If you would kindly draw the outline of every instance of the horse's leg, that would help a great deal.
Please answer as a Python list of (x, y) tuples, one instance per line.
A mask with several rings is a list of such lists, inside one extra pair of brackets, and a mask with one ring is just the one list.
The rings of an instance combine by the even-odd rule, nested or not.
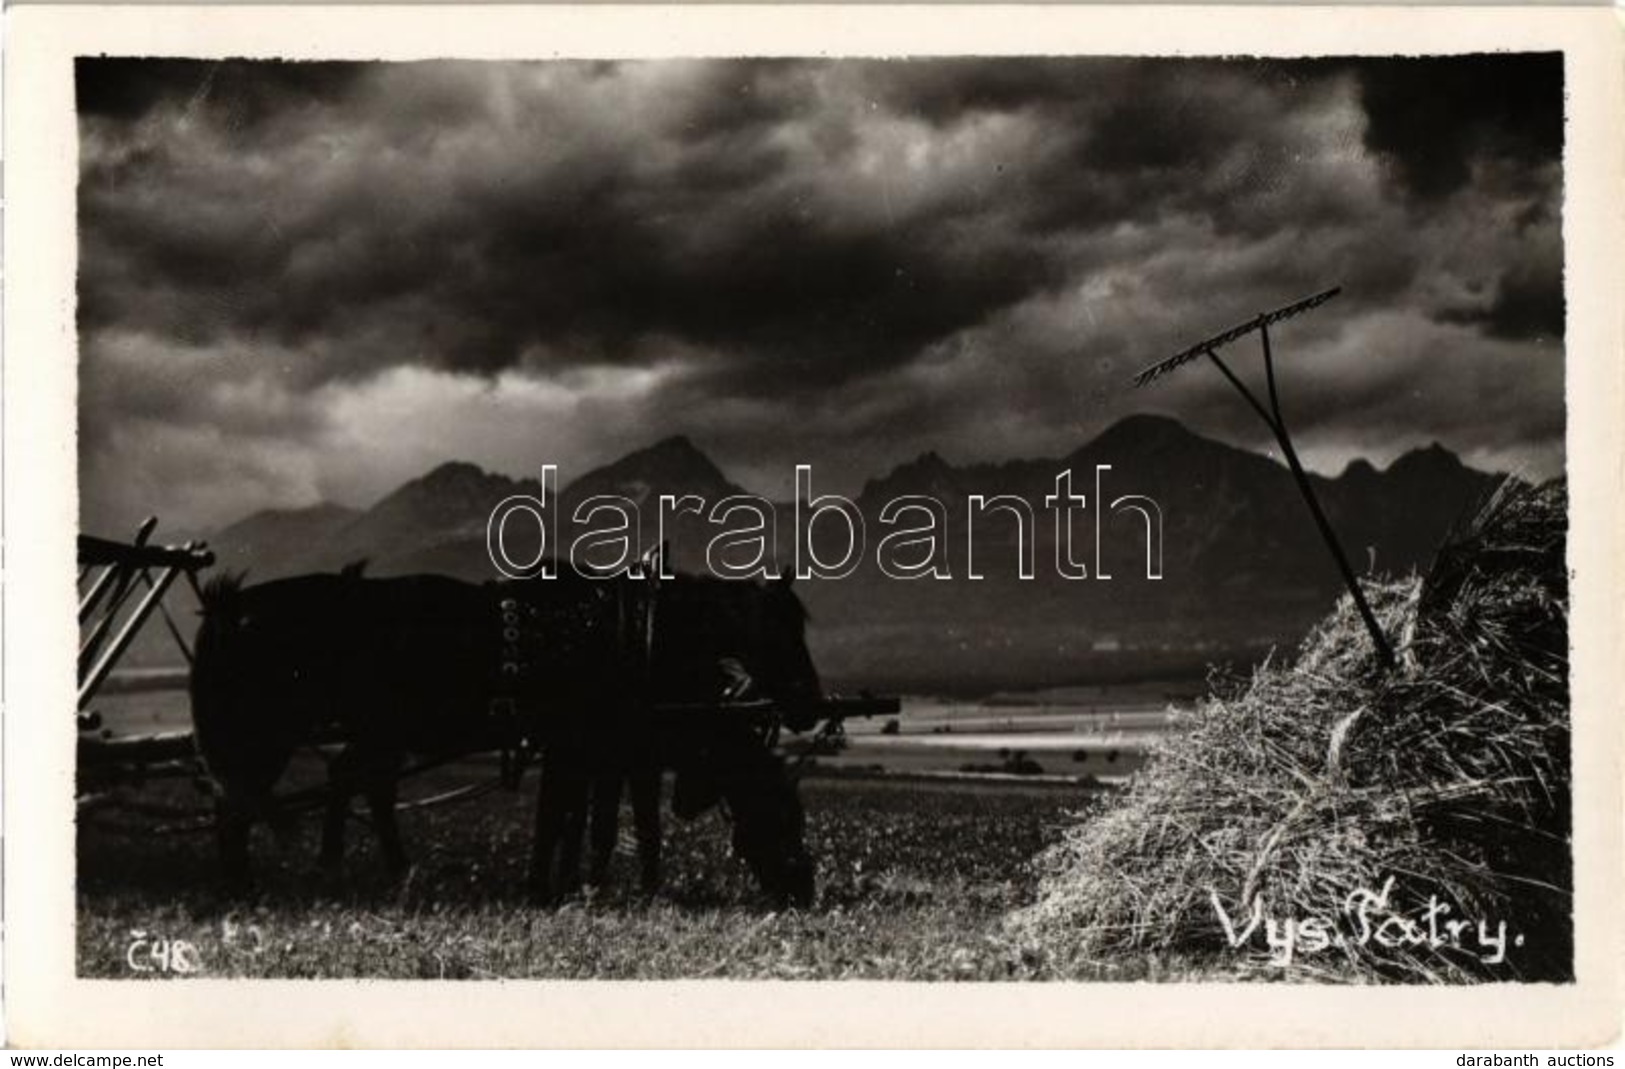
[(566, 817), (562, 762), (556, 744), (550, 744), (544, 750), (540, 765), (532, 856), (528, 881), (531, 897), (538, 902), (551, 902), (555, 892), (553, 877), (554, 864)]
[(552, 816), (549, 810), (549, 794), (554, 789), (545, 751), (538, 772), (537, 800), (534, 822), (532, 853), (527, 880), (527, 886), (530, 897), (540, 903), (546, 903), (551, 897), (551, 834)]
[(622, 770), (609, 764), (597, 770), (591, 785), (591, 856), (589, 881), (600, 888), (605, 883), (617, 843), (622, 782)]
[(659, 807), (660, 801), (661, 767), (657, 760), (646, 759), (635, 761), (630, 770), (630, 787), (640, 866), (641, 887), (644, 893), (652, 895), (658, 891), (661, 880), (661, 825)]
[(396, 806), (401, 759), (399, 754), (378, 760), (369, 770), (365, 789), (374, 825), (386, 863), (392, 874), (400, 876), (410, 868), (410, 860), (403, 846), (396, 817)]
[(247, 890), (250, 880), (248, 846), (252, 820), (251, 810), (242, 799), (227, 793), (216, 800), (216, 835), (223, 876), (228, 891), (235, 893)]
[(318, 864), (321, 870), (329, 876), (337, 876), (342, 868), (346, 825), (350, 810), (350, 802), (357, 789), (361, 760), (353, 746), (346, 746), (328, 767), (328, 799), (326, 809)]
[(563, 824), (562, 837), (558, 849), (558, 885), (560, 893), (567, 896), (580, 890), (583, 843), (586, 836), (589, 808), (594, 782), (582, 762), (583, 754), (574, 751), (561, 765), (559, 777)]
[(252, 755), (252, 760), (222, 761), (226, 771), (216, 771), (215, 776), (220, 792), (216, 800), (215, 832), (223, 876), (229, 893), (248, 891), (252, 880), (249, 853), (251, 833), (256, 822), (268, 819), (274, 823), (284, 818), (274, 810), (274, 787), (292, 755), (293, 745), (288, 739), (280, 739), (257, 748)]

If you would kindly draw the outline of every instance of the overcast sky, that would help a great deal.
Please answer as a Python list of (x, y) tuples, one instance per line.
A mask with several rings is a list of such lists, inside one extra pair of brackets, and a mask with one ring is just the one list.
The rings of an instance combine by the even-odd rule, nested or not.
[[(846, 490), (929, 448), (955, 461), (1063, 454), (1131, 411), (1163, 411), (1214, 437), (1263, 450), (1269, 435), (1212, 369), (1198, 363), (1142, 391), (1127, 388), (1133, 371), (1252, 314), (1340, 283), (1341, 298), (1276, 330), (1287, 416), (1312, 466), (1334, 473), (1357, 454), (1380, 463), (1436, 439), (1479, 466), (1555, 474), (1563, 467), (1562, 112), (1560, 56), (1304, 62), (1061, 59), (738, 62), (316, 64), (80, 60), (80, 453), (84, 524), (116, 535), (152, 511), (170, 528), (216, 526), (259, 508), (330, 500), (360, 506), (448, 458), (520, 476), (557, 462), (564, 478), (668, 434), (685, 432), (747, 488), (788, 497), (795, 462), (813, 463), (819, 488)], [(1235, 358), (1256, 369), (1255, 343)]]

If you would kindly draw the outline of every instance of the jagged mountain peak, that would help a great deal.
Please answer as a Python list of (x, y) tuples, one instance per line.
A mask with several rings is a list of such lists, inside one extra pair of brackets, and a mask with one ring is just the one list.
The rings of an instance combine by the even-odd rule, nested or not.
[(696, 455), (704, 457), (703, 453), (688, 435), (679, 433), (667, 436), (650, 445), (629, 455)]
[(1177, 419), (1153, 413), (1137, 413), (1118, 420), (1072, 454), (1074, 458), (1087, 453), (1093, 455), (1108, 454), (1126, 459), (1135, 455), (1161, 454), (1194, 447), (1219, 445), (1195, 433)]
[(597, 470), (601, 472), (610, 471), (647, 471), (652, 473), (690, 476), (718, 482), (727, 482), (726, 478), (711, 458), (687, 436), (679, 434), (666, 437), (646, 447), (636, 450)]
[(1386, 473), (1391, 476), (1421, 473), (1431, 475), (1443, 472), (1454, 472), (1466, 467), (1457, 455), (1436, 440), (1426, 446), (1410, 450), (1399, 457), (1389, 466)]
[(943, 499), (957, 496), (963, 473), (934, 450), (930, 449), (898, 465), (885, 475), (867, 480), (859, 496), (860, 501), (874, 502), (903, 495), (924, 494)]
[(692, 439), (680, 434), (667, 437), (584, 474), (568, 485), (565, 495), (573, 499), (600, 494), (623, 496), (640, 503), (652, 494), (696, 494), (709, 499), (743, 493)]
[(276, 507), (261, 509), (223, 528), (215, 534), (214, 538), (228, 537), (237, 530), (273, 524), (283, 524), (305, 522), (318, 522), (350, 518), (358, 514), (354, 508), (331, 502), (319, 501), (308, 506)]
[(1378, 472), (1374, 465), (1367, 458), (1360, 457), (1350, 461), (1339, 476), (1340, 479), (1361, 480), (1368, 480), (1377, 476)]
[(891, 474), (892, 478), (902, 475), (938, 475), (955, 470), (954, 466), (933, 449), (926, 451), (896, 467)]
[(481, 467), (471, 462), (462, 460), (449, 460), (440, 464), (414, 481), (426, 483), (442, 482), (465, 479), (484, 478), (488, 475)]
[(532, 478), (514, 478), (498, 473), (488, 472), (479, 465), (463, 460), (453, 460), (439, 464), (422, 475), (407, 481), (379, 500), (374, 509), (405, 499), (418, 500), (446, 497), (466, 498), (471, 496), (484, 497), (495, 492), (540, 493), (540, 483)]

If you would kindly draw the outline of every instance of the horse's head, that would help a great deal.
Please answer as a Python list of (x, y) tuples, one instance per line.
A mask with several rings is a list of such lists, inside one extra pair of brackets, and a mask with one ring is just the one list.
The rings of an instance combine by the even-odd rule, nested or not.
[(804, 812), (793, 781), (786, 773), (782, 759), (760, 746), (751, 732), (720, 724), (712, 756), (717, 790), (726, 799), (733, 822), (733, 845), (735, 853), (747, 864), (763, 891), (780, 907), (788, 905), (805, 908), (813, 904), (815, 889), (815, 864), (806, 849)]
[(201, 592), (202, 620), (195, 639), (189, 689), (195, 737), (202, 759), (219, 786), (256, 790), (267, 786), (280, 771), (292, 745), (301, 739), (319, 710), (304, 692), (322, 693), (321, 669), (339, 655), (336, 637), (342, 633), (344, 617), (338, 610), (358, 579), (353, 576), (317, 575), (284, 579), (246, 587), (240, 574), (222, 574), (207, 581)]
[[(805, 639), (808, 616), (788, 577), (768, 582), (683, 576), (661, 582), (655, 614), (654, 684), (657, 701), (708, 703), (718, 700), (769, 699), (780, 706), (790, 727), (801, 731), (822, 691)], [(763, 890), (778, 904), (810, 905), (813, 896), (814, 867), (804, 844), (804, 816), (795, 786), (780, 757), (768, 747), (752, 725), (730, 714), (704, 718), (686, 738), (677, 761), (679, 779), (674, 806), (692, 816), (723, 797), (734, 824), (734, 851), (749, 866)]]

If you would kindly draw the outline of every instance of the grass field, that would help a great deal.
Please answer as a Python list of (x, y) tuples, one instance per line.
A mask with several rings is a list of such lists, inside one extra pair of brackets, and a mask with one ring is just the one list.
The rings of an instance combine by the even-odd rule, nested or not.
[[(84, 819), (79, 831), (78, 960), (82, 976), (185, 976), (457, 978), (803, 978), (938, 979), (1143, 978), (1152, 967), (1140, 962), (1122, 972), (1046, 960), (1015, 948), (1003, 935), (1003, 917), (1035, 894), (1028, 860), (1058, 838), (1067, 819), (1099, 798), (1076, 786), (920, 782), (911, 780), (809, 777), (800, 785), (808, 816), (808, 840), (819, 861), (819, 899), (810, 910), (774, 913), (759, 899), (743, 866), (729, 855), (727, 824), (715, 811), (688, 825), (667, 819), (665, 892), (651, 902), (632, 895), (634, 857), (626, 834), (607, 890), (556, 909), (533, 909), (518, 892), (529, 847), (533, 778), (519, 794), (500, 791), (468, 803), (405, 813), (402, 827), (418, 864), (404, 884), (387, 881), (367, 829), (353, 822), (346, 879), (335, 887), (309, 873), (316, 850), (316, 822), (308, 820), (278, 843), (263, 829), (254, 841), (260, 886), (248, 899), (225, 899), (215, 890), (211, 836), (165, 828), (153, 819), (115, 810)], [(422, 797), (488, 774), (488, 766), (469, 764), (415, 780), (410, 793)], [(141, 800), (193, 807), (203, 801), (186, 782), (144, 787)]]

